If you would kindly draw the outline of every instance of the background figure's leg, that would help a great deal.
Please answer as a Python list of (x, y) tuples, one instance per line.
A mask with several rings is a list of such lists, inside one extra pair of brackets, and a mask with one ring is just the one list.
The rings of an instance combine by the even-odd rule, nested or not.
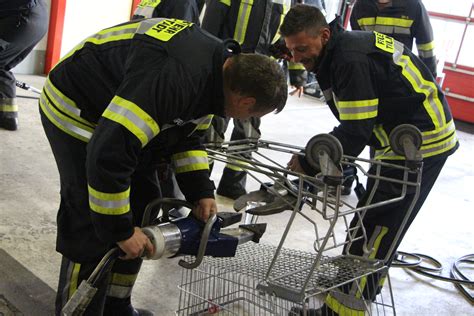
[[(205, 143), (207, 147), (212, 149), (216, 149), (220, 148), (225, 139), (225, 133), (227, 129), (228, 125), (230, 119), (221, 117), (215, 115), (212, 120), (211, 125), (207, 130), (203, 138), (203, 142)], [(212, 173), (214, 165), (214, 160), (210, 159), (209, 164), (210, 173)]]
[[(246, 179), (247, 173), (241, 168), (228, 163), (223, 170), (223, 174), (216, 192), (220, 195), (233, 199), (236, 199), (242, 195), (246, 194)], [(260, 138), (261, 134), (259, 128), (261, 122), (259, 118), (251, 118), (247, 120), (243, 120), (233, 119), (234, 127), (231, 138), (231, 141), (237, 140), (254, 139)], [(246, 155), (242, 155), (246, 158), (250, 158), (250, 154)]]
[(22, 61), (27, 56), (46, 33), (48, 22), (48, 13), (43, 0), (41, 0), (36, 7), (29, 10), (24, 10), (23, 12), (0, 18), (0, 127), (9, 130), (16, 130), (18, 126), (18, 111), (16, 99), (16, 93), (15, 78), (13, 74), (10, 70)]

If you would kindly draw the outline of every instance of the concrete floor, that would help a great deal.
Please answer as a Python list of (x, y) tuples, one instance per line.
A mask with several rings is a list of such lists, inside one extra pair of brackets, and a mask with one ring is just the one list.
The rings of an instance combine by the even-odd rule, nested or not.
[[(54, 160), (40, 123), (36, 100), (21, 98), (19, 102), (20, 129), (15, 132), (0, 130), (1, 147), (0, 162), (0, 248), (28, 270), (52, 290), (56, 290), (60, 257), (55, 251), (55, 217), (59, 202), (59, 189), (58, 176)], [(444, 274), (455, 259), (473, 252), (474, 240), (473, 190), (471, 186), (474, 182), (474, 125), (458, 122), (458, 136), (462, 146), (449, 160), (431, 194), (401, 245), (400, 250), (427, 254), (440, 260), (445, 266)], [(397, 313), (401, 315), (474, 315), (474, 306), (461, 296), (453, 285), (419, 276), (401, 269), (391, 269), (391, 278)], [(315, 134), (330, 131), (336, 122), (328, 108), (314, 99), (291, 97), (284, 111), (277, 115), (269, 115), (263, 119), (261, 131), (264, 139), (304, 146), (309, 138)], [(177, 258), (145, 262), (134, 293), (134, 305), (155, 311), (155, 315), (173, 315), (178, 306), (181, 269)], [(267, 233), (262, 240), (266, 243), (276, 245), (290, 212), (268, 217)], [(302, 229), (288, 246), (306, 250), (312, 246), (304, 242), (313, 232)], [(24, 81), (40, 89), (45, 78), (36, 76), (19, 76), (19, 80)], [(221, 210), (232, 210), (232, 204), (229, 199), (217, 198)], [(0, 298), (3, 293), (13, 278), (0, 278)], [(217, 184), (222, 165), (212, 174)], [(36, 96), (30, 92), (19, 90), (18, 95)], [(11, 269), (6, 275), (14, 276), (18, 269)], [(248, 189), (255, 189), (258, 184), (250, 182)], [(51, 297), (42, 304), (54, 304)], [(469, 272), (472, 278), (474, 272), (472, 268)], [(39, 315), (38, 311), (30, 315)]]

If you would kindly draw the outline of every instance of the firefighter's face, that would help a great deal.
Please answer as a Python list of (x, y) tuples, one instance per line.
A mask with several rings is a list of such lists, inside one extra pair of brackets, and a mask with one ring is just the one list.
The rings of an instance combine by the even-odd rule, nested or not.
[(299, 63), (302, 63), (306, 70), (315, 72), (318, 63), (324, 48), (328, 41), (329, 40), (330, 32), (328, 28), (322, 28), (317, 35), (312, 35), (304, 31), (298, 33), (284, 38), (287, 47), (290, 51), (293, 57), (292, 61)]

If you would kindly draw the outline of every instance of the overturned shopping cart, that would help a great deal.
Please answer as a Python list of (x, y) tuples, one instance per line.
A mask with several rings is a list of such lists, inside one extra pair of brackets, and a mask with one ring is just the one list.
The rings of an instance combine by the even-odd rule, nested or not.
[[(361, 311), (353, 315), (395, 315), (395, 306), (386, 262), (390, 258), (376, 259), (370, 255), (373, 241), (369, 241), (362, 224), (365, 215), (374, 208), (399, 201), (406, 197), (408, 189), (415, 192), (410, 208), (401, 225), (405, 224), (417, 199), (420, 187), (422, 164), (418, 150), (421, 145), (421, 133), (412, 125), (401, 125), (390, 134), (390, 144), (394, 153), (406, 157), (406, 165), (390, 164), (377, 160), (345, 156), (337, 139), (327, 134), (321, 134), (312, 138), (305, 148), (263, 140), (225, 143), (208, 151), (211, 159), (228, 163), (245, 170), (261, 184), (261, 189), (238, 199), (234, 205), (236, 211), (246, 212), (246, 222), (256, 222), (260, 216), (269, 216), (284, 211), (291, 212), (278, 246), (250, 243), (241, 246), (233, 258), (218, 258), (206, 257), (198, 268), (183, 270), (181, 283), (178, 315), (330, 315), (324, 304), (336, 297), (338, 302), (347, 302), (347, 307), (354, 303), (353, 297), (357, 298), (355, 309), (345, 309), (345, 305), (341, 305), (338, 310), (339, 314), (351, 315), (353, 310)], [(358, 169), (358, 175), (373, 179), (374, 185), (362, 204), (341, 199), (341, 185), (344, 180), (343, 170), (348, 166)], [(287, 247), (296, 217), (303, 219), (314, 233), (314, 238), (309, 241), (314, 251), (302, 251)], [(309, 176), (287, 170), (278, 157), (285, 163), (293, 155), (305, 154), (312, 167), (321, 171), (315, 176)], [(372, 198), (380, 183), (395, 183), (401, 187), (399, 196), (388, 200), (373, 202)], [(386, 282), (381, 293), (366, 293), (366, 283), (379, 280)], [(383, 165), (403, 172), (403, 180), (388, 177), (380, 172)], [(364, 244), (364, 255), (352, 255), (349, 246), (356, 242)], [(370, 278), (377, 273), (383, 278)], [(354, 225), (350, 224), (352, 217), (356, 220)], [(392, 248), (400, 236), (396, 235)]]

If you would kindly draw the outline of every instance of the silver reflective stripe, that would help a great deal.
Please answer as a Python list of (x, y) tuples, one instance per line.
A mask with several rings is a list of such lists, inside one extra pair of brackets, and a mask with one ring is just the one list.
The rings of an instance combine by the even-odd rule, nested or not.
[(165, 18), (155, 18), (151, 19), (148, 19), (141, 22), (136, 31), (137, 34), (143, 34), (145, 33), (160, 21), (165, 20)]
[[(334, 291), (329, 294), (341, 304), (350, 309), (354, 312), (361, 311), (365, 311), (366, 307), (366, 303), (361, 299), (356, 298), (355, 296), (346, 294), (339, 292)], [(354, 282), (357, 283), (359, 282)]]
[(375, 25), (362, 25), (361, 28), (362, 30), (367, 31), (374, 31), (375, 29)]
[(155, 9), (155, 7), (147, 6), (143, 7), (137, 7), (137, 8), (134, 13), (134, 15), (138, 15), (142, 16), (146, 18), (151, 18)]
[(435, 56), (434, 51), (434, 50), (425, 51), (421, 50), (418, 49), (418, 55), (423, 58), (429, 58)]
[(192, 157), (188, 157), (176, 159), (174, 162), (176, 167), (178, 168), (181, 167), (196, 164), (208, 164), (208, 161), (207, 156), (202, 156), (204, 157), (198, 156), (194, 156)]
[(333, 99), (333, 92), (331, 88), (327, 89), (323, 91), (322, 90), (325, 99), (326, 101), (327, 102)]
[(455, 126), (453, 121), (449, 121), (443, 130), (434, 133), (430, 132), (422, 132), (423, 144), (427, 144), (431, 142), (431, 140), (436, 140), (445, 136), (451, 133), (455, 130)]
[(110, 103), (106, 110), (108, 110), (121, 116), (125, 117), (129, 120), (147, 136), (148, 140), (151, 140), (155, 135), (152, 129), (139, 117), (133, 112), (122, 106), (118, 105), (114, 103)]
[[(90, 131), (80, 128), (69, 121), (66, 120), (61, 117), (56, 112), (52, 110), (52, 106), (46, 98), (43, 93), (40, 98), (40, 104), (41, 108), (50, 121), (59, 128), (75, 137), (87, 142), (91, 138), (92, 134)], [(79, 137), (75, 136), (78, 135)]]
[(340, 107), (338, 106), (339, 113), (342, 115), (343, 114), (351, 114), (366, 113), (370, 112), (377, 111), (378, 107), (379, 106), (375, 105), (374, 106), (354, 107), (347, 108), (345, 107)]
[(114, 209), (115, 208), (120, 208), (129, 204), (129, 199), (127, 198), (120, 200), (106, 200), (100, 199), (91, 195), (89, 195), (89, 201), (96, 205), (106, 208)]
[(130, 297), (133, 287), (128, 286), (124, 286), (116, 285), (110, 284), (107, 291), (107, 296), (109, 296), (122, 299)]
[[(431, 109), (431, 111), (435, 114), (437, 122), (433, 122), (435, 126), (439, 127), (444, 125), (444, 115), (440, 112), (439, 108), (436, 103), (435, 96), (437, 99), (437, 91), (435, 91), (436, 86), (432, 83), (425, 84), (427, 81), (423, 79), (418, 71), (417, 72), (409, 66), (409, 57), (403, 54), (404, 45), (397, 41), (394, 41), (394, 46), (395, 50), (393, 54), (393, 59), (396, 64), (402, 67), (403, 71), (405, 71), (409, 74), (410, 78), (406, 78), (413, 84), (412, 80), (416, 83), (415, 91), (419, 93), (416, 89), (422, 90), (421, 93), (424, 93), (427, 101), (429, 105), (430, 109), (426, 109), (429, 113)], [(425, 102), (423, 102), (425, 106), (426, 108)]]
[(44, 87), (44, 88), (48, 95), (54, 102), (58, 107), (62, 107), (65, 111), (73, 114), (80, 117), (81, 111), (75, 104), (71, 104), (69, 103), (58, 95), (52, 85), (48, 78)]
[(249, 119), (248, 119), (241, 121), (244, 132), (245, 137), (248, 138), (258, 138), (260, 137), (260, 133), (254, 127)]

